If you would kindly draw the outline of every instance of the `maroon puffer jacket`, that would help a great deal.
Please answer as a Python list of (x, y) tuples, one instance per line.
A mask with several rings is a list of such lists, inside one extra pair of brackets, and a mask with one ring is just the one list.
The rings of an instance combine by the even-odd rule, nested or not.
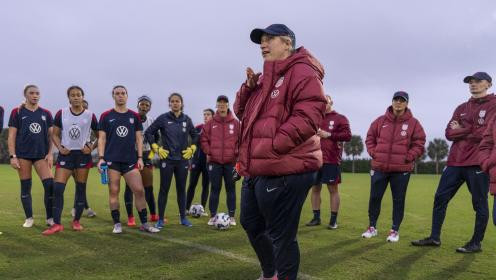
[[(448, 166), (475, 166), (480, 164), (480, 157), (478, 154), (478, 147), (482, 139), (482, 136), (487, 127), (487, 123), (492, 119), (496, 111), (496, 97), (493, 93), (482, 98), (471, 98), (466, 102), (457, 107), (451, 119), (448, 123), (445, 133), (447, 139), (453, 142), (450, 149), (447, 162)], [(455, 120), (463, 127), (456, 129), (451, 129), (449, 123)]]
[(321, 124), (320, 129), (325, 131), (331, 133), (330, 137), (326, 138), (321, 138), (321, 148), (323, 155), (323, 162), (330, 164), (339, 164), (341, 163), (343, 148), (343, 142), (351, 141), (351, 134), (349, 122), (345, 116), (340, 114), (335, 111), (326, 114)]
[(480, 164), (482, 170), (488, 174), (490, 178), (490, 186), (489, 190), (492, 195), (496, 195), (496, 150), (495, 146), (496, 134), (496, 119), (494, 116), (489, 123), (487, 128), (483, 135), (482, 141), (479, 146), (479, 151), (478, 155)]
[(391, 105), (384, 115), (376, 119), (371, 125), (368, 131), (366, 141), (367, 150), (372, 159), (371, 169), (383, 172), (409, 172), (413, 170), (414, 165), (414, 161), (424, 153), (424, 149), (426, 135), (419, 121), (413, 117), (411, 110), (407, 108), (405, 113), (397, 118), (393, 113)]
[(207, 162), (211, 162), (219, 164), (233, 164), (236, 162), (238, 154), (238, 145), (240, 126), (239, 122), (232, 114), (230, 110), (226, 117), (221, 117), (217, 112), (214, 116), (208, 123), (204, 125), (200, 140), (202, 150), (207, 156)]
[(241, 175), (258, 176), (278, 176), (318, 170), (322, 164), (322, 155), (319, 138), (316, 134), (324, 115), (326, 104), (322, 82), (324, 71), (319, 62), (304, 48), (300, 47), (287, 59), (280, 61), (264, 62), (264, 71), (256, 87), (252, 89), (243, 84), (237, 94), (234, 109), (235, 113), (242, 122), (239, 159)]

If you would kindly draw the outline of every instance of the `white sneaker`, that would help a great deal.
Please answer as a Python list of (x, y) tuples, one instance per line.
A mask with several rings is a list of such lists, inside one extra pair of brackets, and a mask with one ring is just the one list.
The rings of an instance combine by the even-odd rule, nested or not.
[(212, 226), (215, 224), (215, 216), (213, 217), (211, 217), (208, 222), (207, 225)]
[(75, 210), (76, 212), (75, 208), (72, 208), (71, 211), (71, 215), (74, 219), (75, 215)]
[(50, 218), (46, 220), (46, 225), (51, 227), (52, 226), (55, 224), (53, 218)]
[(122, 228), (121, 223), (116, 223), (118, 224), (114, 224), (114, 227), (112, 232), (115, 234), (119, 234), (122, 233)]
[(96, 216), (96, 212), (90, 208), (88, 208), (87, 211), (87, 217), (91, 218)]
[(387, 242), (398, 242), (399, 240), (399, 232), (394, 230), (390, 230), (389, 235), (387, 238)]
[(362, 234), (362, 238), (369, 238), (377, 236), (378, 232), (377, 231), (374, 227), (370, 227)]
[(34, 219), (31, 217), (32, 218), (28, 218), (26, 219), (24, 225), (23, 223), (23, 227), (27, 228), (31, 228), (32, 227), (34, 223)]
[(160, 229), (157, 228), (147, 223), (144, 224), (140, 226), (140, 230), (143, 231), (151, 233), (156, 233), (160, 232)]
[(202, 212), (201, 215), (201, 216), (208, 217), (209, 216), (206, 212)]
[(236, 222), (234, 217), (230, 217), (230, 221), (229, 222), (230, 226), (236, 226)]

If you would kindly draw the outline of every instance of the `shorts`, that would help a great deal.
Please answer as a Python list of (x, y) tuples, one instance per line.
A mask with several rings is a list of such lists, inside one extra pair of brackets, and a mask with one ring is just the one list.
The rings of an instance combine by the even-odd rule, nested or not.
[(80, 150), (71, 150), (69, 154), (67, 155), (63, 155), (59, 153), (57, 160), (56, 167), (57, 168), (62, 168), (71, 170), (80, 169), (88, 169), (92, 167), (93, 165), (91, 154), (85, 154)]
[(40, 160), (44, 160), (44, 158), (28, 158), (18, 157), (18, 159), (27, 160), (27, 161), (31, 161), (32, 163), (33, 164), (38, 161)]
[[(151, 168), (153, 168), (153, 165), (152, 160), (147, 157), (144, 157), (143, 160), (144, 167)], [(145, 151), (143, 154), (147, 154)]]
[(107, 162), (107, 164), (108, 168), (119, 172), (122, 174), (125, 174), (133, 170), (134, 169), (138, 169), (138, 165), (137, 162), (133, 163), (117, 162)]
[(317, 184), (327, 184), (331, 185), (340, 184), (341, 182), (341, 173), (340, 166), (336, 164), (328, 164), (324, 163), (317, 175), (316, 185)]

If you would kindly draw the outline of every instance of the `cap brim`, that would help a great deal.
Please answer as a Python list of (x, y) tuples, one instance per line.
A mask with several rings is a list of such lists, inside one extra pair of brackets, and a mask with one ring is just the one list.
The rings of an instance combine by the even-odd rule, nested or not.
[(257, 28), (253, 30), (252, 30), (250, 34), (250, 37), (251, 41), (257, 44), (261, 44), (261, 37), (265, 34), (273, 35), (277, 35), (277, 34), (271, 31), (266, 29)]
[(466, 76), (463, 80), (464, 83), (469, 83), (471, 79), (480, 80), (476, 78), (477, 77), (471, 76)]

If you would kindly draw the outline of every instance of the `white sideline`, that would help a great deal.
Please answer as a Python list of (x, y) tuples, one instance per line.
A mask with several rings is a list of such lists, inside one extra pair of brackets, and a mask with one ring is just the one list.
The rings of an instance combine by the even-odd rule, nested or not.
[[(132, 231), (133, 233), (137, 233), (144, 236), (161, 240), (181, 245), (199, 250), (205, 251), (210, 253), (220, 255), (226, 257), (230, 259), (236, 260), (250, 264), (259, 265), (258, 261), (252, 258), (245, 257), (245, 256), (229, 252), (215, 247), (204, 245), (199, 244), (188, 241), (175, 238), (167, 237), (160, 235), (147, 233), (139, 231)], [(320, 280), (321, 278), (314, 277), (303, 273), (298, 273), (298, 279), (307, 280)], [(130, 230), (126, 232), (131, 232)]]

